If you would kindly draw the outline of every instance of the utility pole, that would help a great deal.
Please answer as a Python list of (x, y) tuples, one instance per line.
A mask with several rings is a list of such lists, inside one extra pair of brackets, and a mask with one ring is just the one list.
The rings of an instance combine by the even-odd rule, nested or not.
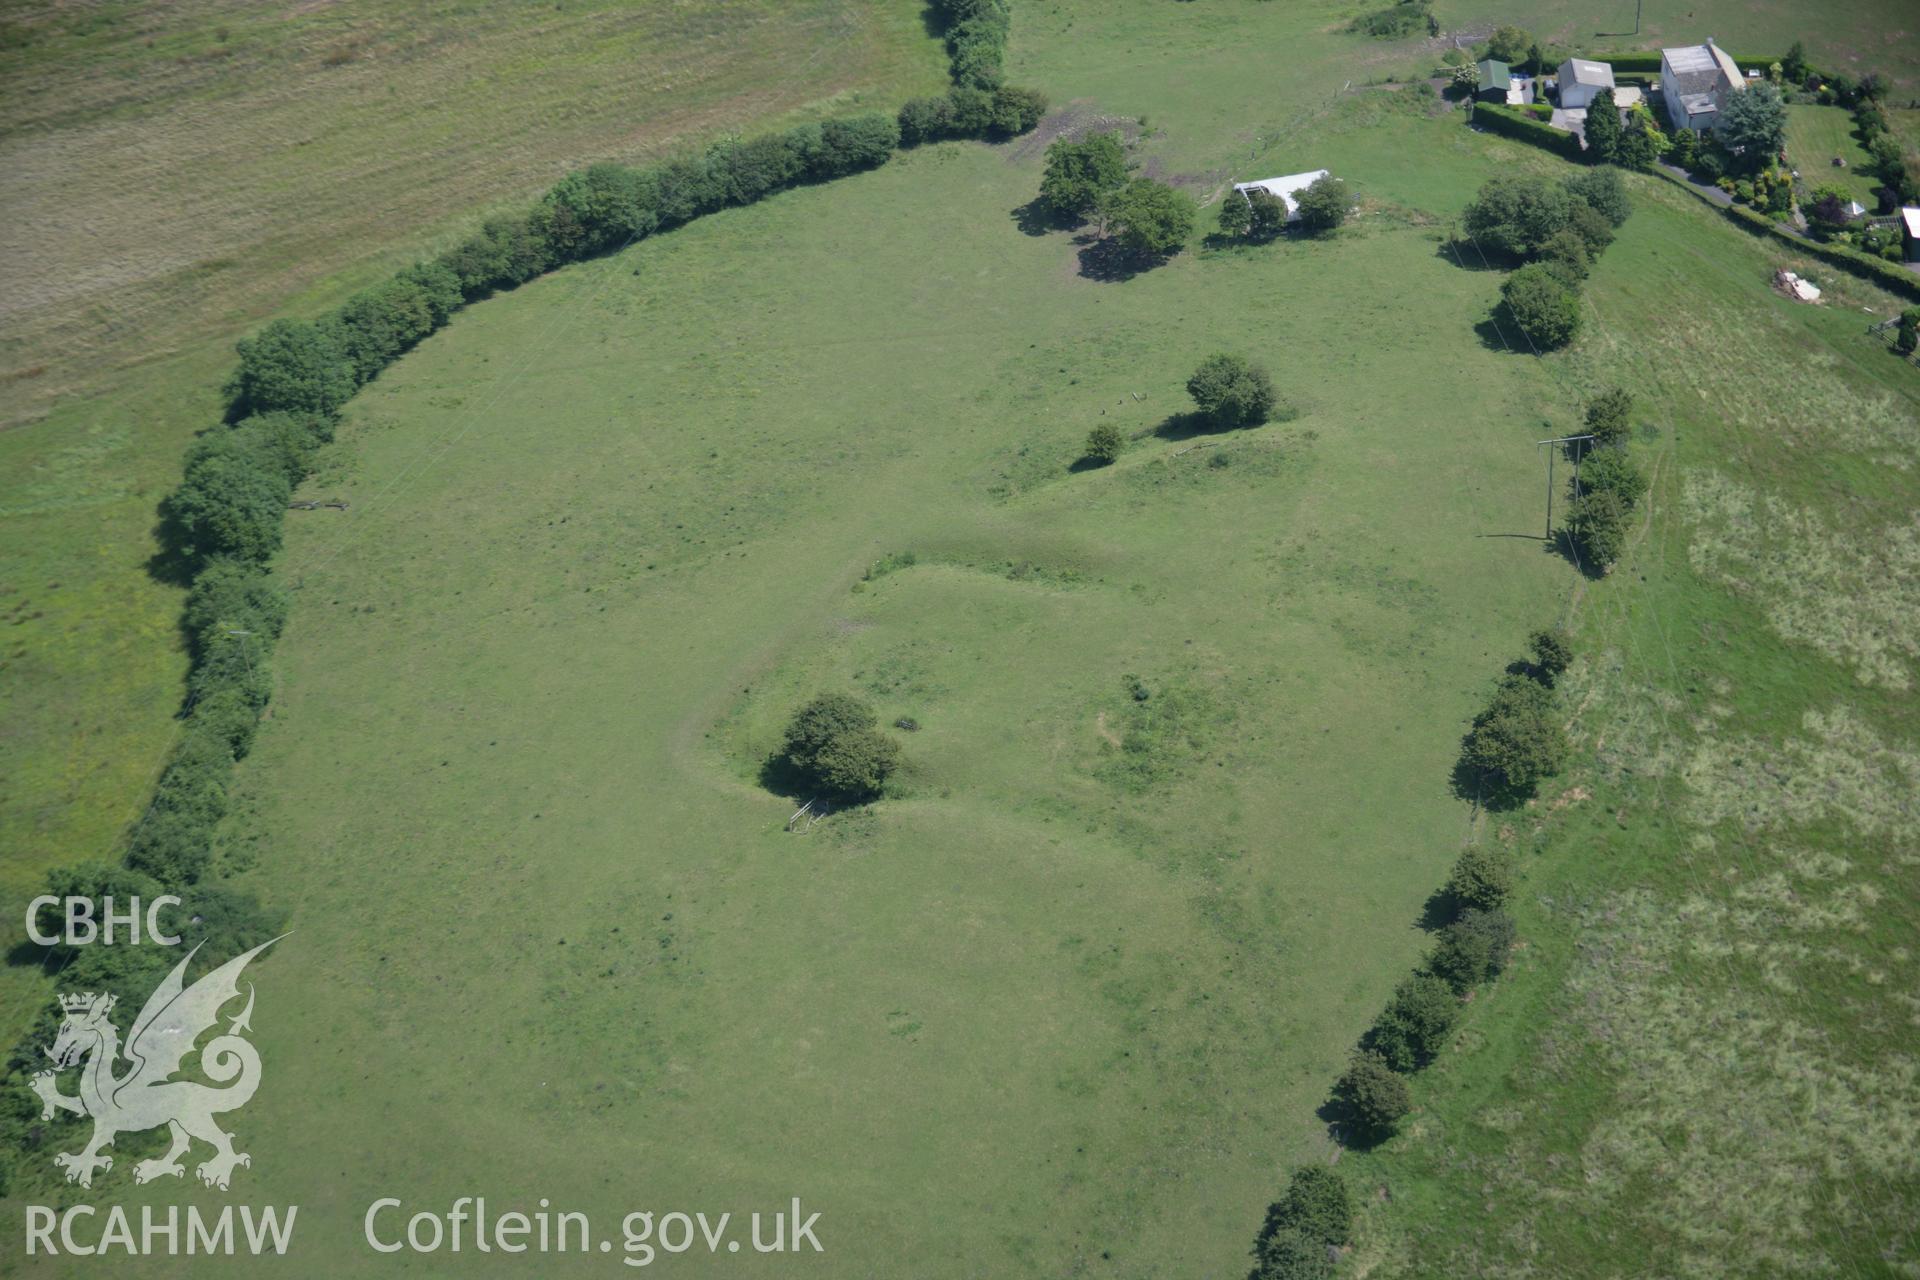
[[(1547, 493), (1546, 502), (1546, 531), (1544, 540), (1552, 541), (1552, 509), (1554, 489), (1554, 452), (1550, 451), (1548, 455)], [(1575, 442), (1586, 442), (1596, 438), (1591, 434), (1578, 435), (1548, 439), (1536, 442), (1536, 448), (1547, 445), (1560, 445)], [(1575, 455), (1575, 483), (1577, 489), (1579, 454)]]

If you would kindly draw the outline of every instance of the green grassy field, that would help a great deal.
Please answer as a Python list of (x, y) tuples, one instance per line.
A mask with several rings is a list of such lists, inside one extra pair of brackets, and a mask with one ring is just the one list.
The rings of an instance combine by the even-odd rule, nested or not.
[[(48, 867), (109, 850), (145, 801), (172, 733), (186, 661), (175, 634), (181, 594), (147, 575), (157, 503), (176, 481), (186, 441), (218, 419), (234, 340), (277, 313), (312, 314), (465, 230), (487, 209), (522, 203), (568, 168), (606, 157), (637, 158), (768, 121), (844, 110), (855, 101), (890, 103), (943, 83), (944, 57), (910, 6), (852, 0), (784, 0), (778, 3), (546, 7), (337, 4), (286, 11), (234, 4), (7, 7), (0, 15), (0, 155), (10, 175), (0, 194), (7, 252), (0, 256), (0, 602), (7, 626), (0, 671), (0, 884), (8, 898), (37, 889)], [(17, 1030), (33, 995), (0, 972), (0, 1027)], [(21, 941), (16, 911), (0, 922), (0, 946)]]
[[(1039, 145), (938, 145), (857, 178), (727, 213), (475, 308), (361, 393), (309, 496), (348, 496), (348, 512), (294, 512), (282, 573), (298, 589), (275, 698), (222, 853), (236, 879), (292, 912), (298, 931), (264, 971), (257, 1027), (269, 1084), (244, 1115), (246, 1199), (302, 1205), (301, 1252), (339, 1276), (395, 1269), (359, 1245), (359, 1214), (381, 1193), (429, 1208), (469, 1194), (587, 1209), (767, 1209), (796, 1194), (824, 1213), (818, 1275), (1233, 1275), (1287, 1164), (1334, 1156), (1315, 1112), (1352, 1041), (1426, 944), (1415, 923), (1464, 835), (1531, 847), (1522, 961), (1429, 1076), (1408, 1137), (1341, 1163), (1371, 1204), (1358, 1256), (1379, 1275), (1551, 1265), (1550, 1274), (1791, 1271), (1833, 1249), (1870, 1261), (1912, 1206), (1911, 1087), (1898, 1054), (1912, 925), (1909, 535), (1915, 378), (1860, 336), (1859, 308), (1886, 300), (1813, 266), (1831, 306), (1795, 309), (1765, 287), (1774, 258), (1680, 193), (1640, 182), (1641, 211), (1595, 273), (1589, 337), (1546, 363), (1490, 348), (1477, 333), (1500, 278), (1454, 265), (1440, 231), (1488, 175), (1557, 163), (1389, 94), (1336, 91), (1419, 55), (1341, 36), (1334, 8), (1066, 5), (1022, 9), (1012, 71), (1078, 112), (1146, 115), (1145, 164), (1208, 194), (1230, 178), (1327, 165), (1356, 183), (1365, 212), (1335, 241), (1192, 254), (1122, 284), (1086, 280), (1065, 234), (1025, 235), (1013, 215), (1037, 186)], [(1566, 615), (1586, 648), (1574, 704), (1587, 763), (1535, 811), (1476, 830), (1445, 784), (1462, 726), (1529, 627)], [(1539, 437), (1571, 424), (1576, 392), (1622, 377), (1647, 388), (1661, 483), (1652, 529), (1621, 573), (1589, 585), (1541, 547)], [(795, 836), (756, 773), (790, 707), (819, 687), (851, 688), (916, 721), (902, 795)], [(1299, 418), (1229, 437), (1160, 435), (1198, 358), (1224, 346), (1266, 360)], [(35, 475), (69, 524), (42, 527), (48, 557), (73, 556), (84, 487), (167, 453), (97, 401)], [(165, 627), (82, 681), (77, 660), (34, 673), (41, 720), (157, 691), (142, 727), (164, 740)], [(121, 591), (146, 549), (101, 528), (84, 587), (97, 625), (133, 610)], [(92, 796), (140, 795), (129, 741), (93, 740)], [(110, 805), (51, 802), (38, 775), (23, 789), (66, 834), (112, 830)], [(1115, 469), (1070, 470), (1089, 427), (1116, 418), (1134, 439)], [(1792, 28), (1770, 10), (1746, 34), (1729, 8), (1713, 33), (1744, 47)], [(1145, 776), (1119, 767), (1128, 734), (1158, 741), (1164, 766)], [(1817, 795), (1746, 762), (1773, 753), (1832, 785)], [(158, 490), (99, 499), (132, 526)], [(210, 413), (217, 360), (179, 391)], [(115, 1199), (172, 1199), (114, 1173)], [(863, 582), (870, 565), (910, 551), (914, 564)], [(1764, 1029), (1806, 1054), (1755, 1052)]]
[[(301, 587), (269, 739), (245, 772), (262, 888), (297, 907), (303, 933), (274, 967), (288, 994), (276, 1048), (287, 1100), (326, 1094), (335, 1117), (321, 1136), (289, 1105), (256, 1122), (309, 1157), (260, 1183), (303, 1204), (339, 1185), (546, 1185), (596, 1205), (801, 1192), (841, 1224), (822, 1274), (867, 1274), (900, 1257), (924, 1273), (1056, 1271), (1106, 1252), (1120, 1275), (1232, 1266), (1279, 1164), (1325, 1151), (1313, 1111), (1350, 1040), (1420, 945), (1413, 923), (1451, 856), (1461, 819), (1445, 785), (1459, 726), (1516, 636), (1554, 609), (1568, 571), (1530, 538), (1539, 517), (1536, 369), (1480, 345), (1471, 325), (1498, 281), (1450, 266), (1432, 234), (1383, 212), (1342, 242), (1185, 261), (1117, 287), (1079, 279), (1070, 238), (1023, 236), (1009, 214), (1031, 195), (1039, 165), (974, 145), (923, 150), (877, 174), (725, 215), (474, 312), (374, 386), (350, 414), (338, 470), (311, 488), (353, 497), (346, 519), (299, 523), (284, 572)], [(780, 831), (791, 806), (754, 780), (781, 719), (815, 687), (853, 687), (918, 722), (906, 795), (798, 838)], [(1264, 357), (1304, 411), (1296, 422), (1221, 440), (1143, 438), (1111, 472), (1069, 473), (1086, 430), (1105, 415), (1146, 434), (1182, 407), (1184, 373), (1222, 345)], [(442, 1115), (406, 1119), (385, 1089), (340, 1095), (328, 1038), (369, 1018), (406, 1022), (408, 1035), (374, 1042), (366, 1070), (431, 1094), (460, 1088), (487, 1123), (445, 1148)], [(1136, 731), (1178, 739), (1161, 777), (1119, 777), (1113, 743)], [(1458, 174), (1473, 173), (1476, 138), (1411, 118)], [(1325, 140), (1351, 167), (1385, 131), (1360, 126)], [(490, 982), (441, 985), (478, 951), (499, 956)], [(1395, 329), (1409, 290), (1450, 322)], [(851, 590), (872, 561), (910, 550), (917, 564)], [(1128, 672), (1156, 689), (1150, 725), (1124, 688)], [(1500, 405), (1504, 413), (1431, 417), (1445, 403)], [(494, 1068), (475, 1080), (465, 1060), (479, 1034)], [(644, 1175), (606, 1180), (638, 1152)], [(336, 988), (325, 974), (388, 974)]]
[[(1835, 306), (1802, 308), (1766, 294), (1769, 253), (1697, 216), (1678, 194), (1642, 183), (1640, 210), (1593, 280), (1592, 300), (1607, 317), (1638, 316), (1633, 330), (1582, 344), (1575, 366), (1641, 388), (1660, 480), (1649, 520), (1625, 569), (1587, 591), (1575, 618), (1585, 660), (1569, 681), (1582, 763), (1543, 805), (1477, 833), (1521, 851), (1528, 873), (1521, 899), (1523, 951), (1418, 1092), (1419, 1110), (1404, 1137), (1341, 1164), (1367, 1193), (1392, 1197), (1358, 1247), (1358, 1266), (1374, 1275), (1908, 1275), (1920, 1259), (1912, 1229), (1920, 1179), (1909, 1134), (1920, 1113), (1910, 1062), (1920, 759), (1913, 755), (1914, 622), (1920, 611), (1907, 443), (1920, 436), (1920, 381), (1861, 330), (1860, 305), (1887, 305), (1845, 284)], [(1688, 318), (1651, 304), (1678, 290), (1698, 302)]]

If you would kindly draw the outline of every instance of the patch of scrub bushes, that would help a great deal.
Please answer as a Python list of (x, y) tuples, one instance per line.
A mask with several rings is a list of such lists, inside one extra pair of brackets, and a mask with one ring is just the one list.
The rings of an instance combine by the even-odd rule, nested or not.
[(1367, 12), (1354, 19), (1349, 27), (1353, 32), (1381, 39), (1402, 39), (1419, 35), (1432, 37), (1439, 34), (1439, 21), (1432, 12), (1429, 0), (1400, 0), (1400, 2), (1387, 7)]
[[(1578, 334), (1582, 321), (1580, 287), (1597, 259), (1633, 212), (1618, 170), (1609, 167), (1586, 170), (1557, 183), (1536, 175), (1501, 176), (1488, 181), (1464, 211), (1460, 225), (1467, 242), (1454, 242), (1455, 256), (1464, 263), (1468, 249), (1487, 266), (1496, 259), (1521, 264), (1502, 285), (1503, 301), (1493, 320), (1503, 342), (1536, 354), (1566, 345)], [(1503, 319), (1514, 327), (1525, 346), (1509, 341)]]
[(1309, 1165), (1296, 1167), (1281, 1198), (1270, 1206), (1253, 1249), (1255, 1264), (1248, 1280), (1324, 1280), (1332, 1275), (1339, 1252), (1351, 1237), (1354, 1212), (1352, 1198), (1344, 1179), (1331, 1168)]
[[(292, 491), (309, 472), (315, 451), (332, 439), (338, 413), (356, 392), (466, 305), (570, 262), (606, 253), (725, 207), (749, 204), (789, 187), (830, 180), (887, 163), (898, 148), (942, 138), (999, 138), (1031, 130), (1046, 110), (1043, 95), (1000, 83), (1008, 25), (1006, 0), (941, 0), (956, 86), (947, 96), (909, 103), (896, 115), (868, 113), (715, 144), (703, 151), (646, 168), (601, 163), (563, 178), (532, 209), (487, 219), (473, 235), (431, 261), (410, 266), (314, 321), (276, 320), (237, 345), (238, 365), (226, 386), (227, 418), (188, 449), (180, 484), (163, 504), (164, 563), (191, 584), (181, 621), (191, 660), (179, 734), (146, 809), (131, 826), (120, 863), (98, 862), (51, 871), (48, 892), (64, 897), (181, 897), (166, 926), (186, 941), (207, 943), (202, 959), (215, 964), (272, 936), (284, 921), (251, 897), (212, 884), (216, 831), (228, 811), (234, 764), (247, 754), (272, 690), (271, 653), (287, 617), (288, 598), (271, 572)], [(876, 794), (897, 763), (897, 747), (860, 707), (816, 699), (808, 725), (835, 730), (800, 743), (797, 761), (838, 796)], [(136, 1009), (177, 955), (171, 948), (96, 944), (48, 955), (66, 987), (113, 992)], [(10, 1056), (0, 1091), (0, 1148), (31, 1152), (46, 1141), (25, 1077), (45, 1065), (37, 1046), (52, 1039), (51, 1008)]]

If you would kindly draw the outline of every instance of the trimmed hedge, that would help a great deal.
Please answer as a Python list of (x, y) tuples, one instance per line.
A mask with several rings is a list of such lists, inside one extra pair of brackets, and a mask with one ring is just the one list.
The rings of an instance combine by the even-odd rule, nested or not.
[(1583, 154), (1579, 139), (1575, 134), (1552, 126), (1515, 109), (1497, 104), (1481, 103), (1474, 107), (1470, 120), (1493, 132), (1541, 147), (1571, 160), (1580, 160)]

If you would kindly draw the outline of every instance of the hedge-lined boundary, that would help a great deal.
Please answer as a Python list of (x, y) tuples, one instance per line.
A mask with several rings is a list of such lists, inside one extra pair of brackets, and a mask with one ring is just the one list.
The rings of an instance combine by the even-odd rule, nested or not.
[(1583, 154), (1580, 139), (1573, 133), (1553, 126), (1507, 106), (1489, 103), (1476, 103), (1469, 120), (1493, 132), (1546, 149), (1570, 160), (1581, 161)]
[[(281, 547), (288, 503), (318, 448), (332, 439), (340, 411), (356, 391), (468, 305), (560, 266), (613, 252), (709, 213), (880, 166), (901, 149), (945, 139), (1003, 139), (1030, 131), (1045, 112), (1045, 96), (1001, 82), (1010, 19), (1007, 0), (932, 0), (944, 26), (954, 86), (946, 95), (909, 101), (894, 115), (868, 113), (715, 144), (703, 152), (644, 168), (604, 163), (568, 175), (525, 212), (493, 217), (452, 250), (402, 270), (314, 321), (275, 320), (237, 345), (239, 364), (225, 387), (229, 413), (187, 450), (180, 486), (163, 502), (163, 555), (190, 583), (181, 623), (190, 658), (182, 731), (159, 775), (150, 804), (128, 831), (120, 863), (96, 862), (49, 872), (50, 893), (97, 899), (179, 895), (184, 901), (169, 926), (189, 943), (206, 941), (207, 960), (220, 960), (268, 938), (282, 924), (250, 897), (221, 888), (207, 878), (236, 763), (247, 755), (273, 688), (270, 659), (290, 603), (268, 566)], [(140, 1004), (174, 954), (170, 948), (97, 945), (53, 950), (64, 981)], [(26, 1077), (44, 1066), (38, 1047), (52, 1036), (49, 1010), (9, 1056), (0, 1111), (0, 1149), (35, 1150), (44, 1144)], [(0, 1194), (6, 1194), (9, 1168), (0, 1154)]]
[[(1897, 264), (1844, 246), (1803, 238), (1763, 214), (1736, 204), (1722, 205), (1695, 188), (1692, 183), (1657, 165), (1637, 172), (1649, 173), (1682, 188), (1751, 234), (1774, 238), (1797, 251), (1820, 259), (1840, 269), (1904, 297), (1920, 300), (1920, 276)], [(1551, 151), (1567, 159), (1581, 161), (1584, 156), (1575, 135), (1538, 122), (1508, 108), (1492, 104), (1477, 104), (1470, 119), (1491, 131)]]
[(1723, 214), (1736, 225), (1754, 235), (1774, 238), (1796, 252), (1811, 256), (1892, 292), (1920, 302), (1920, 275), (1907, 270), (1901, 265), (1836, 244), (1826, 243), (1799, 236), (1767, 216), (1737, 204), (1722, 205), (1708, 197), (1690, 182), (1657, 166), (1650, 172), (1688, 192), (1703, 203)]

